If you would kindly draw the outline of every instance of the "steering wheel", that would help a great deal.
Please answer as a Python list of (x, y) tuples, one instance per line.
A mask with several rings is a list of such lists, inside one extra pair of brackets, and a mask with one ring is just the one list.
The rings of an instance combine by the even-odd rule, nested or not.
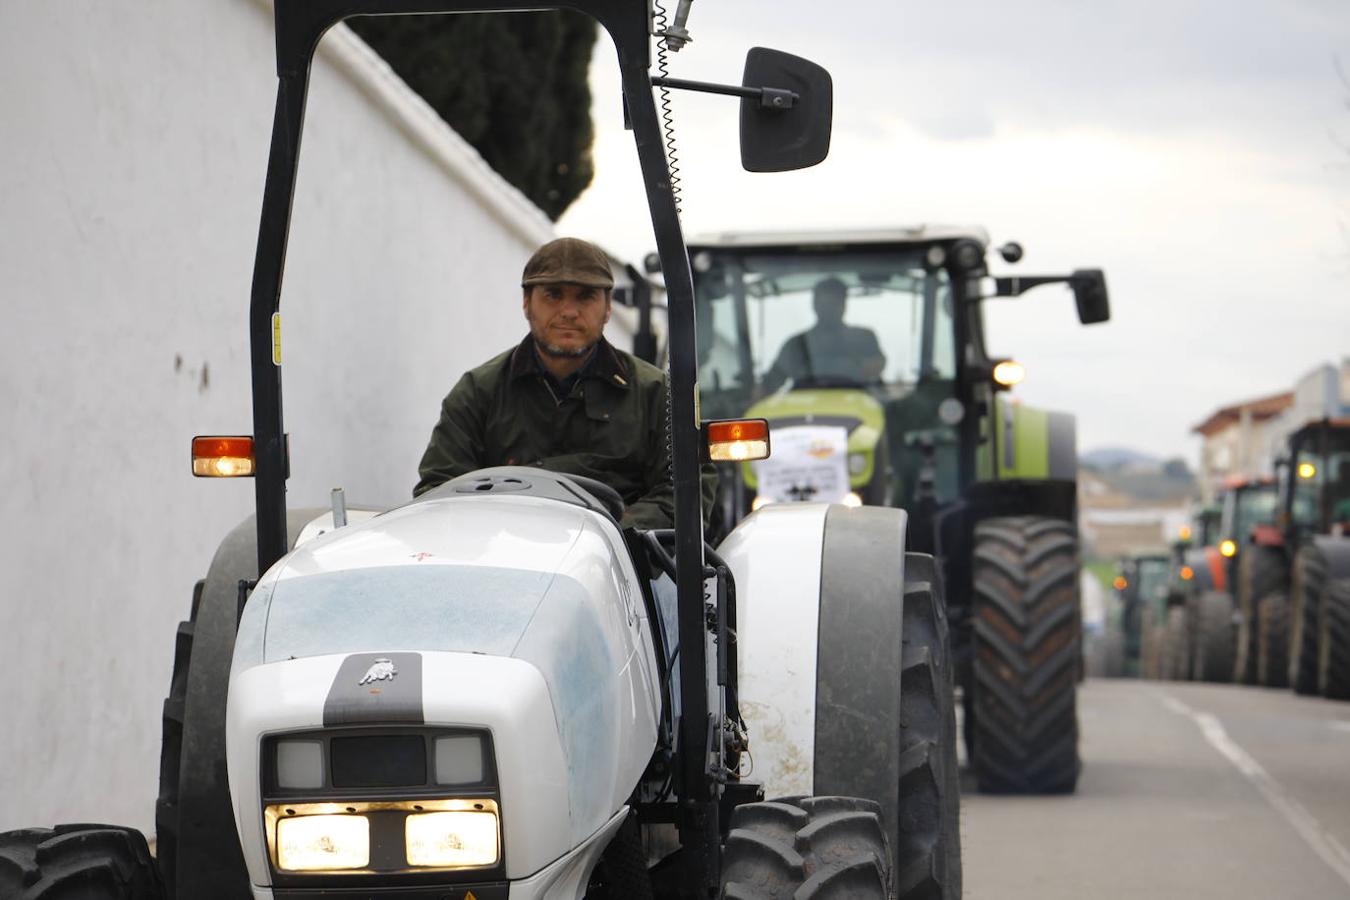
[(616, 490), (609, 485), (596, 479), (585, 476), (568, 473), (556, 473), (570, 481), (590, 495), (618, 522), (622, 519), (626, 506), (624, 499)]

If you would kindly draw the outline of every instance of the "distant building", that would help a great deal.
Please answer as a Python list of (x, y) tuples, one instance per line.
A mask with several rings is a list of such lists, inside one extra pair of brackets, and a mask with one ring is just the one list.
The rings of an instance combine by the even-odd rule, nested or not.
[(1217, 489), (1225, 479), (1234, 476), (1253, 477), (1270, 471), (1272, 432), (1271, 423), (1294, 404), (1295, 392), (1284, 392), (1222, 407), (1193, 428), (1193, 432), (1202, 436), (1203, 442), (1200, 458), (1200, 489), (1202, 502), (1213, 502)]
[(1191, 430), (1204, 438), (1200, 460), (1200, 488), (1203, 502), (1213, 502), (1216, 491), (1228, 476), (1253, 477), (1272, 473), (1274, 460), (1283, 452), (1287, 436), (1309, 422), (1320, 419), (1350, 417), (1350, 357), (1344, 357), (1339, 364), (1322, 364), (1301, 377), (1290, 391), (1246, 401), (1220, 408)]
[(1286, 437), (1309, 422), (1326, 418), (1333, 419), (1350, 417), (1350, 357), (1342, 359), (1339, 367), (1329, 364), (1319, 366), (1300, 378), (1293, 390), (1293, 402), (1277, 417), (1271, 421), (1268, 430), (1268, 458), (1273, 459), (1284, 451)]

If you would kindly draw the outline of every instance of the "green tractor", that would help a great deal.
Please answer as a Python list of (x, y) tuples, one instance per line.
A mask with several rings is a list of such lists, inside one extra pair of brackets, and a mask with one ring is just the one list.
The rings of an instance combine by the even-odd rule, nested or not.
[[(761, 416), (773, 425), (772, 464), (724, 464), (716, 519), (727, 528), (766, 504), (808, 501), (897, 506), (909, 511), (911, 541), (938, 556), (946, 586), (957, 671), (965, 698), (967, 746), (980, 789), (993, 792), (1057, 793), (1073, 791), (1080, 771), (1075, 692), (1082, 668), (1076, 492), (1077, 463), (1074, 417), (1011, 402), (1005, 389), (1021, 379), (1020, 364), (988, 357), (981, 302), (993, 296), (1011, 297), (1043, 283), (1068, 283), (1084, 325), (1108, 320), (1110, 303), (1100, 269), (1046, 277), (987, 277), (988, 237), (981, 229), (925, 228), (803, 234), (727, 234), (690, 242), (699, 340), (700, 397), (703, 416)], [(998, 251), (1008, 263), (1021, 259), (1022, 248), (1010, 243)]]
[(1113, 583), (1120, 612), (1120, 624), (1123, 640), (1124, 674), (1153, 679), (1176, 677), (1174, 667), (1170, 665), (1167, 649), (1169, 555), (1161, 550), (1130, 553), (1117, 562), (1117, 575)]
[(1350, 419), (1318, 419), (1307, 423), (1289, 435), (1287, 449), (1278, 466), (1279, 510), (1275, 524), (1254, 529), (1249, 564), (1238, 577), (1253, 581), (1247, 592), (1257, 600), (1257, 677), (1261, 684), (1276, 686), (1290, 685), (1300, 694), (1323, 694), (1341, 699), (1350, 699), (1350, 610), (1346, 590), (1331, 591), (1339, 580), (1350, 578)]

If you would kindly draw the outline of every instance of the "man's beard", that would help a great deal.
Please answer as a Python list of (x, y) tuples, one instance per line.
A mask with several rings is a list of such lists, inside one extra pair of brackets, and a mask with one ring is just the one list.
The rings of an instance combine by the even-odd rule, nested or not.
[(598, 342), (593, 342), (584, 346), (575, 348), (569, 348), (547, 343), (536, 337), (535, 342), (536, 346), (540, 352), (546, 355), (558, 358), (584, 358), (590, 354)]
[(571, 348), (549, 343), (540, 335), (541, 330), (546, 333), (546, 328), (538, 327), (532, 311), (527, 307), (526, 316), (536, 348), (542, 354), (556, 358), (566, 358), (573, 359), (587, 357), (599, 342), (599, 338), (579, 348)]

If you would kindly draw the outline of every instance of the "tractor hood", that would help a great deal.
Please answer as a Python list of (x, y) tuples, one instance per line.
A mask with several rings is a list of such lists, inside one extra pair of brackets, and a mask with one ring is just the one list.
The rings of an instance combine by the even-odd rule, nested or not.
[(264, 853), (264, 781), (258, 749), (266, 735), (327, 729), (485, 728), (493, 738), (503, 814), (506, 878), (526, 878), (604, 828), (629, 797), (655, 747), (662, 698), (643, 594), (622, 535), (608, 513), (548, 472), (503, 468), (468, 475), (395, 510), (327, 532), (300, 545), (263, 575), (245, 607), (234, 649), (226, 714), (231, 790), (254, 884), (265, 884), (270, 876)]
[[(596, 606), (588, 600), (621, 599), (618, 586), (627, 584), (619, 563), (622, 545), (616, 546), (603, 518), (588, 509), (548, 499), (507, 494), (478, 497), (456, 496), (420, 501), (308, 541), (276, 564), (260, 581), (247, 606), (236, 643), (235, 666), (242, 667), (328, 654), (368, 651), (452, 651), (511, 657), (547, 598), (550, 606), (583, 614)], [(598, 585), (591, 576), (597, 569), (610, 575)], [(595, 633), (593, 628), (577, 627), (578, 634)]]

